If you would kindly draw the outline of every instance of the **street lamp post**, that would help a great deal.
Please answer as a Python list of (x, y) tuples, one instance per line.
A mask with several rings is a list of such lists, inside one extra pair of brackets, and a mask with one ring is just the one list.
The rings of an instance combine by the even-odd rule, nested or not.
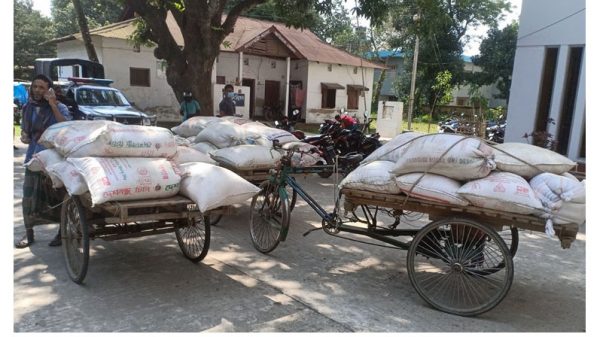
[[(412, 74), (411, 84), (409, 98), (409, 104), (407, 116), (408, 118), (407, 123), (408, 121), (408, 130), (412, 130), (412, 117), (414, 106), (414, 96), (416, 77), (418, 59), (419, 47), (419, 37), (417, 33), (415, 43), (413, 59)], [(419, 14), (415, 14), (413, 17), (414, 22), (418, 23), (420, 16)]]

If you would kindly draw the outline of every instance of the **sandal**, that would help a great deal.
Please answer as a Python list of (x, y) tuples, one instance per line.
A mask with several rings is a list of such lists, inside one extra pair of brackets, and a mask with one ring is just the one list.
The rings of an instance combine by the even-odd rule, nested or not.
[(27, 232), (19, 241), (15, 242), (15, 248), (22, 249), (31, 246), (34, 242), (33, 230), (27, 230)]

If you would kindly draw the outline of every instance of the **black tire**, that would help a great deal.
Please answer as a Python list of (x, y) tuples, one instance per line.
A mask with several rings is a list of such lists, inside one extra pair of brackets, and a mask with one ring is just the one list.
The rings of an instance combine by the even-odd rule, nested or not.
[[(326, 179), (330, 177), (333, 173), (332, 171), (325, 171), (323, 172), (316, 173), (320, 176), (319, 177)], [(322, 162), (317, 162), (316, 165), (323, 165)], [(334, 165), (332, 164), (327, 164), (330, 165)]]
[[(293, 210), (295, 206), (297, 199), (297, 192), (290, 187), (292, 186), (287, 185), (286, 188), (288, 194), (289, 202), (289, 207), (290, 215)], [(295, 182), (295, 178), (293, 177), (290, 178), (293, 179)]]
[(82, 284), (87, 272), (89, 261), (89, 248), (90, 244), (89, 237), (89, 230), (85, 216), (86, 213), (78, 196), (71, 196), (66, 195), (61, 208), (61, 218), (60, 227), (62, 242), (62, 249), (65, 260), (65, 264), (68, 274), (72, 281), (78, 284)]
[(464, 316), (475, 316), (490, 310), (500, 303), (509, 291), (514, 276), (513, 261), (508, 248), (497, 232), (485, 225), (466, 219), (444, 219), (429, 224), (417, 233), (410, 246), (407, 257), (407, 266), (410, 281), (417, 292), (425, 301), (435, 308), (444, 312)]
[(195, 263), (197, 263), (205, 258), (208, 252), (210, 244), (210, 216), (204, 216), (200, 218), (184, 219), (179, 221), (175, 228), (175, 234), (180, 248), (186, 258)]
[(281, 197), (277, 186), (267, 181), (260, 185), (261, 191), (253, 197), (251, 205), (250, 234), (253, 245), (259, 252), (266, 254), (274, 250), (287, 234), (289, 226), (289, 200)]

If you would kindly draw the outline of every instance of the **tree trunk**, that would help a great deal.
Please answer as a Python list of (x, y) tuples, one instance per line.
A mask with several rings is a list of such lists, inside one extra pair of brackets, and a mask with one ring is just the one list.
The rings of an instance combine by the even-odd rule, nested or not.
[(84, 43), (88, 56), (89, 60), (95, 62), (99, 63), (99, 61), (90, 35), (86, 17), (85, 17), (81, 3), (79, 0), (72, 0), (73, 5), (76, 13), (78, 22)]

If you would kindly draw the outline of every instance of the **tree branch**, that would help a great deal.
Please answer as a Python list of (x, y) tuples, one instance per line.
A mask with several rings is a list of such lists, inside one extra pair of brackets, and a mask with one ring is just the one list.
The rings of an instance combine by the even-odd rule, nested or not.
[(241, 2), (237, 5), (229, 12), (225, 21), (221, 26), (223, 30), (220, 34), (223, 34), (223, 39), (232, 32), (238, 17), (242, 14), (247, 10), (257, 5), (267, 2), (267, 0), (246, 0)]

